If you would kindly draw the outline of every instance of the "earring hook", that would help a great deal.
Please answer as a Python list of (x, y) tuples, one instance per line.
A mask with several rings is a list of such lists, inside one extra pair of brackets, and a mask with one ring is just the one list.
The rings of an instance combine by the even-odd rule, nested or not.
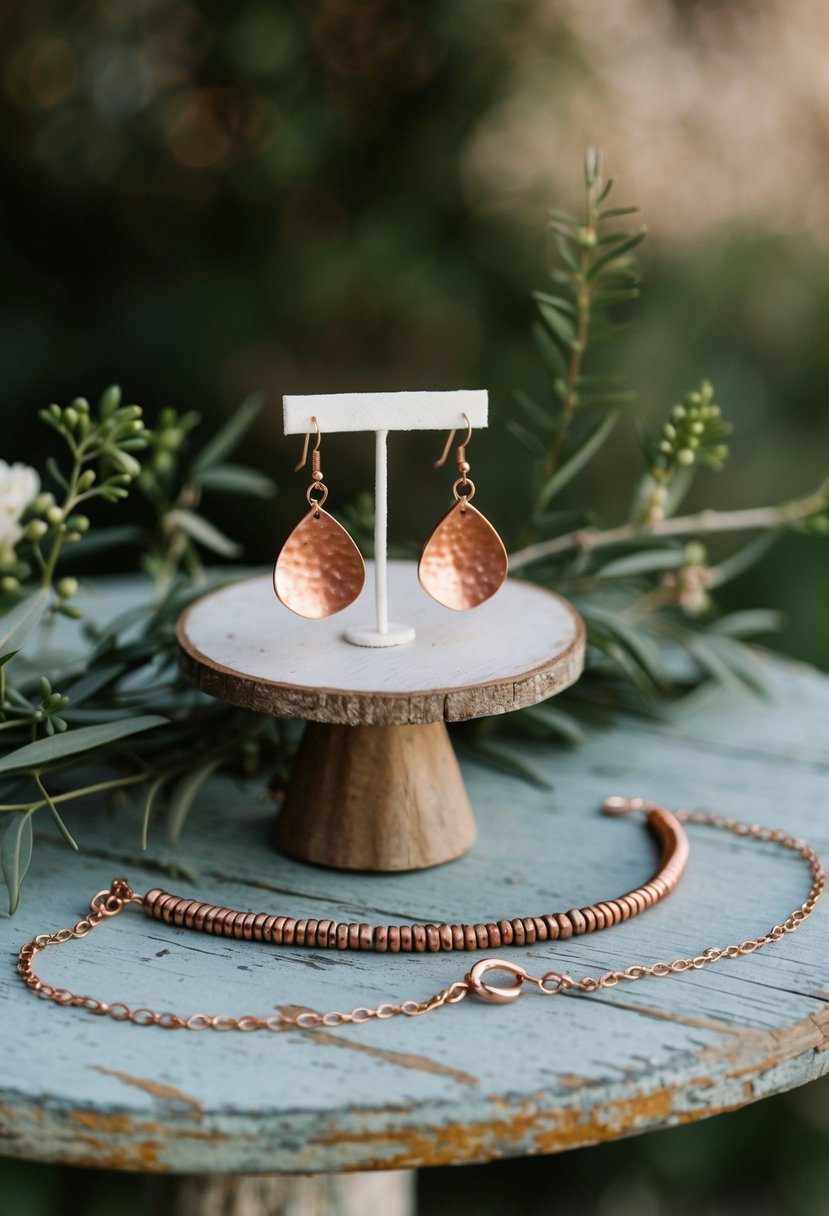
[[(300, 471), (304, 466), (307, 460), (310, 438), (310, 431), (306, 431), (302, 455), (300, 462), (296, 465), (294, 471)], [(316, 441), (314, 449), (315, 452), (320, 449), (321, 439), (321, 430), (316, 416), (312, 416), (311, 420), (316, 428)]]
[[(450, 432), (441, 457), (434, 463), (433, 467), (437, 468), (441, 467), (446, 461), (454, 439), (456, 434), (457, 428), (453, 428)], [(464, 449), (469, 444), (472, 433), (472, 426), (469, 417), (464, 411), (462, 414), (467, 426), (467, 432), (464, 441), (459, 446), (459, 450)]]

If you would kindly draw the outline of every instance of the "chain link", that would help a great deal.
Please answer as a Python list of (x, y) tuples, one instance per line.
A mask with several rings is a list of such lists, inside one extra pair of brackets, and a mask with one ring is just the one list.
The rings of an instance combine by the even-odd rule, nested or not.
[[(636, 964), (595, 977), (572, 978), (569, 974), (549, 971), (538, 977), (511, 961), (494, 958), (479, 960), (465, 976), (422, 1002), (410, 998), (399, 1003), (384, 1003), (374, 1008), (357, 1007), (349, 1012), (334, 1010), (323, 1013), (308, 1010), (292, 1015), (276, 1012), (265, 1016), (194, 1013), (188, 1016), (142, 1008), (132, 1009), (122, 1002), (108, 1002), (45, 983), (34, 972), (34, 958), (47, 948), (87, 936), (101, 921), (114, 917), (131, 904), (143, 905), (143, 898), (133, 892), (125, 878), (114, 879), (109, 889), (98, 892), (91, 901), (89, 914), (73, 927), (39, 935), (20, 949), (17, 970), (24, 983), (40, 998), (140, 1026), (157, 1026), (167, 1029), (243, 1031), (333, 1028), (402, 1016), (415, 1017), (426, 1015), (446, 1005), (455, 1005), (471, 994), (488, 1003), (508, 1003), (519, 997), (525, 982), (544, 996), (567, 994), (592, 994), (626, 981), (636, 981), (646, 977), (661, 978), (747, 955), (794, 932), (812, 913), (825, 888), (825, 872), (816, 853), (806, 842), (783, 831), (715, 815), (711, 812), (679, 810), (675, 817), (683, 822), (722, 829), (744, 838), (773, 843), (798, 854), (807, 863), (812, 881), (807, 899), (781, 923), (773, 925), (766, 933), (742, 943), (704, 949), (699, 955), (649, 964)], [(485, 977), (496, 971), (511, 976), (512, 983), (496, 985)], [(619, 808), (631, 810), (643, 809), (641, 800), (615, 800)]]

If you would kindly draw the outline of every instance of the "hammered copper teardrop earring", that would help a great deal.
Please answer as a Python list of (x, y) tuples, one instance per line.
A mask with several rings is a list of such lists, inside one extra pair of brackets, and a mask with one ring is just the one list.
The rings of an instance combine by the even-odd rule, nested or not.
[[(460, 475), (453, 487), (455, 503), (443, 517), (425, 544), (418, 566), (418, 577), (421, 587), (438, 602), (448, 608), (461, 611), (473, 608), (489, 599), (501, 587), (507, 576), (508, 560), (503, 542), (491, 523), (470, 503), (476, 488), (468, 476), (470, 466), (466, 458), (466, 447), (471, 438), (472, 428), (468, 416), (464, 414), (467, 426), (466, 438), (456, 449), (457, 468)], [(450, 433), (443, 453), (435, 468), (445, 464), (456, 431)]]
[[(348, 532), (329, 514), (322, 509), (329, 492), (323, 481), (320, 453), (321, 431), (316, 417), (311, 417), (316, 433), (316, 443), (312, 453), (312, 480), (305, 494), (311, 509), (290, 534), (276, 558), (273, 571), (273, 585), (276, 596), (285, 607), (305, 618), (320, 619), (333, 615), (350, 605), (359, 595), (365, 582), (365, 565), (359, 550)], [(305, 436), (303, 455), (295, 471), (299, 471), (306, 464), (310, 437), (310, 431)]]

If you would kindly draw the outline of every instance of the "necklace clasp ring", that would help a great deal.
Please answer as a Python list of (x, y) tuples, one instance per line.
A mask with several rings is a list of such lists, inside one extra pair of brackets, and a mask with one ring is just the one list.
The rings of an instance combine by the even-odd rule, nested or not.
[[(474, 965), (466, 976), (465, 981), (470, 992), (485, 1002), (501, 1004), (512, 1002), (520, 996), (523, 981), (529, 977), (524, 968), (511, 962), (495, 958), (482, 959)], [(514, 983), (507, 986), (493, 984), (486, 981), (484, 977), (491, 971), (502, 971), (514, 977)]]

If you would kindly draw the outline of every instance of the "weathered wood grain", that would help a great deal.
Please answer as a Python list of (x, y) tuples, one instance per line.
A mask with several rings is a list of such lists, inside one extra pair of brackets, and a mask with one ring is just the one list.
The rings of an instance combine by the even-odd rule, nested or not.
[[(829, 681), (802, 666), (772, 664), (775, 703), (725, 698), (664, 726), (626, 720), (572, 753), (526, 744), (523, 750), (556, 784), (551, 794), (467, 762), (463, 768), (481, 835), (466, 857), (441, 869), (379, 877), (314, 869), (271, 853), (268, 843), (272, 811), (260, 789), (218, 779), (206, 789), (174, 853), (156, 825), (146, 856), (138, 851), (138, 809), (105, 812), (88, 806), (69, 823), (85, 851), (72, 857), (43, 820), (19, 915), (0, 926), (7, 969), (0, 986), (0, 1151), (21, 1157), (131, 1169), (193, 1173), (391, 1169), (554, 1151), (705, 1117), (808, 1081), (829, 1071), (829, 906), (780, 944), (709, 970), (615, 988), (597, 997), (544, 999), (529, 990), (511, 1007), (467, 1002), (426, 1017), (335, 1030), (243, 1035), (140, 1030), (34, 1000), (13, 975), (13, 952), (36, 932), (75, 922), (92, 893), (122, 871), (141, 889), (158, 884), (239, 907), (303, 916), (364, 920), (489, 919), (542, 912), (613, 894), (643, 877), (653, 864), (652, 845), (637, 821), (601, 819), (597, 807), (607, 793), (642, 794), (676, 805), (700, 805), (796, 831), (828, 857)], [(44, 977), (102, 997), (179, 1011), (261, 1012), (280, 1007), (339, 1008), (428, 995), (463, 974), (467, 959), (453, 955), (383, 956), (282, 949), (206, 937), (145, 920), (136, 910), (39, 960)], [(566, 969), (577, 975), (700, 951), (762, 933), (801, 901), (809, 883), (799, 861), (772, 846), (691, 827), (692, 861), (678, 892), (642, 917), (595, 936), (497, 953), (540, 969)], [(164, 873), (173, 859), (198, 875), (192, 882)]]
[(411, 726), (347, 726), (308, 722), (293, 767), (290, 784), (275, 823), (274, 842), (287, 854), (320, 865), (382, 872), (421, 869), (460, 857), (474, 843), (476, 827), (463, 780), (445, 725), (439, 722)]

